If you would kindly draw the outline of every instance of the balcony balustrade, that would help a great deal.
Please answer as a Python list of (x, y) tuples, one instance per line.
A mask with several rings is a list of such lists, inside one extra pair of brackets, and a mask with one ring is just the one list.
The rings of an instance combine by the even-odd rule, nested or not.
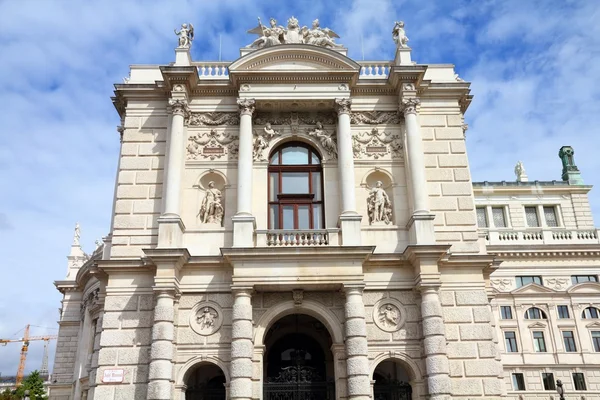
[(504, 245), (545, 245), (578, 244), (600, 244), (599, 235), (599, 230), (595, 229), (584, 230), (546, 229), (538, 230), (489, 230), (485, 231), (485, 236), (486, 244), (491, 246)]
[(337, 230), (308, 230), (282, 229), (280, 230), (257, 231), (257, 245), (260, 247), (287, 247), (318, 246), (323, 246), (338, 245), (338, 234)]
[(357, 61), (361, 66), (359, 77), (361, 79), (387, 79), (391, 66), (391, 62), (387, 61)]
[(204, 80), (229, 80), (229, 72), (228, 68), (231, 62), (195, 62), (191, 64), (197, 67), (199, 79)]

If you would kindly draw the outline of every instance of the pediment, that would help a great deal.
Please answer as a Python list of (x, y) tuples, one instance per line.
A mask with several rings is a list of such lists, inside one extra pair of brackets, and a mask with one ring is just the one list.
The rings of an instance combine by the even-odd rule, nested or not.
[(229, 66), (229, 73), (231, 77), (248, 73), (256, 74), (261, 72), (281, 74), (290, 73), (300, 74), (305, 73), (313, 74), (318, 73), (330, 73), (334, 72), (359, 75), (360, 65), (351, 59), (340, 53), (329, 49), (310, 45), (298, 44), (289, 44), (270, 47), (254, 51), (238, 59)]
[(582, 283), (571, 286), (567, 291), (568, 293), (587, 294), (600, 294), (600, 283), (592, 282), (584, 282), (586, 283)]
[(595, 329), (600, 328), (600, 322), (597, 322), (597, 321), (586, 325), (586, 328), (591, 329)]
[(514, 294), (544, 294), (555, 293), (557, 292), (547, 287), (534, 283), (531, 283), (526, 285), (512, 291), (511, 293)]
[(546, 325), (540, 322), (536, 322), (527, 326), (529, 327), (528, 328), (533, 329), (537, 329), (544, 328), (545, 330), (546, 326)]

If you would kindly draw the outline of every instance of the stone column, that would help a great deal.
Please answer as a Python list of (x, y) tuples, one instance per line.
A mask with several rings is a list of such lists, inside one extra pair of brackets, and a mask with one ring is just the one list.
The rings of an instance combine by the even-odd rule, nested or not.
[(181, 185), (184, 165), (185, 149), (185, 127), (184, 123), (185, 115), (188, 111), (187, 99), (177, 99), (171, 98), (169, 103), (172, 114), (167, 158), (166, 163), (165, 180), (163, 192), (164, 200), (164, 213), (158, 218), (159, 228), (159, 247), (180, 247), (182, 244), (182, 235), (185, 228), (180, 216), (181, 190)]
[(420, 288), (421, 296), (422, 327), (424, 339), (424, 352), (426, 359), (427, 382), (429, 395), (429, 399), (436, 400), (445, 400), (450, 399), (451, 385), (449, 374), (449, 364), (446, 352), (446, 342), (441, 303), (438, 292), (436, 287), (427, 286)]
[(414, 244), (431, 244), (435, 243), (433, 224), (434, 215), (429, 212), (429, 198), (425, 168), (425, 160), (422, 140), (419, 123), (417, 117), (417, 107), (420, 103), (419, 98), (403, 98), (401, 102), (401, 109), (404, 115), (406, 130), (407, 163), (410, 174), (410, 191), (412, 196), (413, 214), (409, 222), (409, 228), (411, 232), (411, 242)]
[(231, 350), (230, 383), (229, 394), (231, 399), (252, 399), (252, 363), (254, 350), (252, 337), (253, 335), (251, 293), (251, 289), (247, 288), (234, 288), (233, 293), (235, 298), (233, 306)]
[(173, 366), (172, 362), (173, 356), (174, 324), (174, 291), (162, 290), (156, 294), (156, 305), (154, 311), (154, 323), (152, 333), (152, 341), (148, 379), (149, 379), (147, 400), (170, 400), (172, 397), (172, 384), (173, 380), (172, 373)]
[(347, 394), (349, 399), (365, 400), (370, 399), (371, 391), (371, 380), (369, 374), (368, 347), (365, 317), (365, 307), (363, 301), (363, 287), (355, 286), (348, 286), (343, 288), (346, 296), (345, 309), (346, 354), (347, 382), (348, 393)]
[(339, 217), (339, 224), (342, 231), (342, 245), (361, 245), (361, 237), (360, 222), (362, 218), (356, 211), (355, 181), (354, 158), (352, 147), (352, 137), (350, 116), (352, 99), (346, 98), (340, 98), (335, 100), (338, 117), (337, 137), (338, 155), (338, 165), (341, 199), (341, 207), (342, 211)]
[(254, 234), (255, 220), (252, 214), (252, 200), (253, 148), (252, 115), (255, 109), (255, 100), (244, 98), (237, 101), (240, 111), (239, 141), (237, 195), (237, 211), (235, 215), (232, 219), (234, 228), (233, 247), (253, 247), (254, 243), (253, 238)]

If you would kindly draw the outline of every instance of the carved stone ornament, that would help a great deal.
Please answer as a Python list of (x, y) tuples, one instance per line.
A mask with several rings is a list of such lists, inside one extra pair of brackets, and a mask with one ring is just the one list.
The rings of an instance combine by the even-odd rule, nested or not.
[(271, 141), (275, 136), (279, 136), (281, 133), (272, 128), (271, 123), (267, 122), (264, 128), (254, 132), (253, 157), (255, 161), (266, 161), (266, 158), (264, 154), (265, 149), (267, 149)]
[(558, 290), (562, 290), (566, 289), (569, 285), (570, 280), (566, 278), (548, 278), (550, 279), (546, 279), (546, 284), (545, 286), (552, 288), (550, 289)]
[(350, 116), (352, 124), (368, 124), (372, 125), (385, 124), (400, 124), (401, 118), (398, 112), (390, 112), (372, 111), (370, 112), (366, 111), (364, 112), (352, 112)]
[(416, 109), (419, 104), (420, 104), (420, 100), (417, 98), (403, 98), (401, 102), (400, 109), (405, 115), (408, 114), (416, 114)]
[(311, 28), (304, 26), (300, 29), (299, 20), (292, 16), (287, 22), (287, 28), (277, 24), (277, 20), (270, 17), (269, 26), (265, 26), (258, 17), (258, 26), (246, 32), (260, 36), (246, 47), (257, 49), (283, 44), (308, 44), (322, 47), (333, 48), (341, 47), (341, 45), (335, 43), (334, 39), (340, 37), (329, 28), (321, 28), (318, 18), (313, 21)]
[(183, 99), (169, 99), (168, 103), (171, 108), (173, 115), (182, 115), (185, 117), (189, 115), (189, 109), (187, 100)]
[(99, 293), (100, 289), (96, 287), (96, 289), (90, 292), (85, 298), (82, 302), (80, 306), (80, 317), (81, 321), (83, 321), (85, 317), (86, 308), (87, 309), (93, 310), (99, 303)]
[(323, 148), (328, 154), (331, 159), (337, 158), (337, 144), (334, 138), (333, 133), (329, 133), (325, 131), (321, 122), (317, 122), (315, 127), (307, 131), (308, 135), (316, 137), (320, 142)]
[(397, 47), (402, 48), (408, 48), (408, 44), (407, 44), (409, 40), (407, 36), (406, 35), (404, 27), (404, 22), (402, 21), (396, 21), (394, 27), (393, 26), (392, 36), (395, 43)]
[(512, 285), (512, 281), (509, 279), (491, 279), (490, 282), (491, 286), (496, 289), (500, 291), (509, 291)]
[(239, 113), (210, 112), (206, 113), (191, 113), (187, 119), (186, 124), (189, 126), (200, 126), (205, 125), (209, 126), (226, 125), (239, 125)]
[(222, 225), (224, 212), (223, 200), (221, 191), (215, 187), (214, 181), (209, 181), (199, 212), (197, 216), (202, 224), (216, 224), (220, 226)]
[(367, 201), (369, 220), (370, 225), (384, 224), (388, 225), (392, 223), (392, 204), (387, 194), (383, 188), (383, 185), (381, 181), (377, 181), (376, 186), (371, 189)]
[(203, 302), (197, 304), (194, 306), (190, 315), (190, 326), (194, 332), (205, 337), (213, 334), (221, 328), (223, 317), (221, 308), (216, 303), (210, 302)]
[(378, 328), (387, 332), (396, 332), (403, 326), (406, 318), (405, 313), (401, 312), (402, 305), (398, 302), (392, 299), (383, 299), (377, 302), (373, 308), (373, 315), (372, 313), (373, 320)]
[(225, 156), (229, 155), (229, 157), (238, 155), (238, 144), (237, 137), (222, 131), (220, 132), (212, 128), (210, 132), (199, 132), (188, 138), (188, 144), (186, 148), (187, 151), (186, 160), (211, 159), (209, 160), (219, 159)]
[(190, 48), (194, 37), (194, 27), (190, 22), (189, 24), (183, 23), (179, 32), (175, 28), (174, 32), (178, 37), (178, 48)]
[(345, 113), (349, 113), (351, 112), (351, 108), (352, 100), (348, 98), (339, 98), (335, 100), (336, 112), (337, 110), (338, 114)]
[(292, 291), (293, 301), (294, 299), (294, 304), (298, 305), (302, 304), (303, 300), (303, 290), (301, 289), (295, 289)]
[(365, 132), (353, 135), (352, 138), (353, 143), (352, 144), (354, 157), (359, 159), (372, 157), (370, 158), (378, 159), (390, 153), (394, 157), (402, 157), (403, 144), (399, 135), (393, 135), (383, 132), (379, 132), (378, 128), (374, 128), (369, 132)]
[(239, 105), (240, 112), (242, 115), (246, 114), (250, 114), (250, 115), (254, 112), (255, 108), (255, 101), (254, 99), (244, 98), (238, 98), (237, 101), (238, 107)]
[(318, 122), (328, 125), (332, 125), (337, 123), (337, 116), (332, 112), (282, 112), (278, 113), (266, 112), (256, 112), (254, 122), (257, 125), (265, 125), (270, 122), (273, 125), (290, 125), (293, 127), (294, 124), (299, 125), (299, 124), (314, 125)]

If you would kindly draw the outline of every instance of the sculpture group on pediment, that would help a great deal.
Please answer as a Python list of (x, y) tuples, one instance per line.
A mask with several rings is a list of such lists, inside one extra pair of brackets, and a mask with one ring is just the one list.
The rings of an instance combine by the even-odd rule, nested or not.
[(255, 161), (265, 161), (264, 150), (268, 148), (270, 141), (276, 136), (280, 135), (280, 132), (272, 128), (271, 123), (267, 122), (262, 130), (254, 131), (254, 134), (253, 157)]
[(369, 219), (369, 223), (372, 225), (379, 224), (384, 224), (389, 225), (392, 221), (392, 204), (388, 195), (383, 187), (382, 181), (377, 181), (375, 187), (371, 188), (367, 201), (367, 207)]
[(324, 130), (323, 125), (319, 120), (314, 128), (307, 131), (308, 135), (315, 137), (320, 141), (321, 145), (331, 158), (337, 158), (337, 145), (334, 138), (332, 133), (328, 133), (328, 132)]
[(215, 181), (210, 181), (207, 188), (199, 211), (197, 216), (202, 224), (216, 224), (220, 226), (222, 225), (224, 212), (224, 208), (222, 203), (223, 199), (221, 191), (215, 187)]
[(385, 132), (379, 132), (378, 128), (374, 127), (370, 132), (365, 132), (356, 134), (352, 136), (353, 144), (352, 146), (355, 159), (356, 158), (372, 157), (376, 160), (390, 153), (393, 157), (402, 157), (403, 144), (399, 135), (388, 134)]
[(237, 155), (238, 151), (237, 136), (232, 135), (224, 132), (219, 132), (214, 128), (209, 132), (200, 132), (188, 138), (188, 144), (186, 148), (187, 152), (186, 156), (187, 160), (196, 160), (201, 158), (213, 160), (229, 155)]
[(287, 20), (287, 28), (277, 24), (277, 20), (270, 18), (269, 26), (263, 25), (259, 17), (257, 26), (246, 33), (259, 35), (259, 37), (246, 47), (259, 49), (280, 44), (308, 44), (322, 47), (331, 48), (342, 47), (333, 40), (340, 37), (335, 32), (328, 28), (321, 28), (318, 18), (314, 20), (310, 28), (306, 26), (300, 28), (299, 21), (293, 16)]

